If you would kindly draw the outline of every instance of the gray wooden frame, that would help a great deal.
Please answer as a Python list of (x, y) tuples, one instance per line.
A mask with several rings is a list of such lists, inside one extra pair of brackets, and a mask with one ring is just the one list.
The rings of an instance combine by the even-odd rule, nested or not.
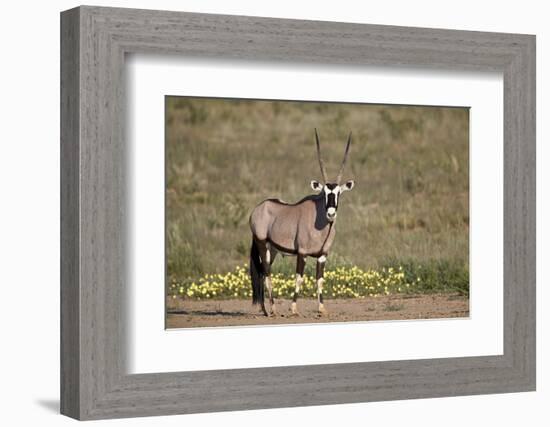
[[(490, 393), (529, 391), (535, 389), (535, 36), (507, 34), (323, 22), (141, 10), (88, 7), (84, 6), (61, 13), (61, 413), (79, 419), (93, 419), (284, 407)], [(297, 63), (410, 66), (457, 70), (490, 70), (504, 73), (504, 355), (493, 356), (206, 371), (127, 375), (125, 368), (125, 310), (126, 258), (124, 101), (124, 63), (125, 53), (173, 53), (184, 56), (289, 61)]]

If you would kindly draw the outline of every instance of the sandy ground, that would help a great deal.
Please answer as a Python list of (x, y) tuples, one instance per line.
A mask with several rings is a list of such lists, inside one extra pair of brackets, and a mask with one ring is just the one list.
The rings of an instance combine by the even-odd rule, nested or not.
[[(312, 299), (302, 299), (298, 301), (299, 316), (292, 316), (290, 312), (290, 300), (276, 300), (277, 315), (268, 317), (260, 315), (258, 307), (252, 305), (250, 301), (244, 300), (195, 301), (167, 298), (167, 328), (180, 328), (226, 326), (280, 324), (307, 323), (321, 323), (347, 321), (395, 320), (414, 319), (469, 317), (469, 301), (467, 297), (452, 294), (435, 294), (431, 295), (404, 295), (380, 296), (376, 298), (354, 299), (337, 299), (325, 301), (326, 315), (320, 316), (317, 311), (317, 301)], [(269, 305), (266, 301), (266, 307), (269, 311)]]

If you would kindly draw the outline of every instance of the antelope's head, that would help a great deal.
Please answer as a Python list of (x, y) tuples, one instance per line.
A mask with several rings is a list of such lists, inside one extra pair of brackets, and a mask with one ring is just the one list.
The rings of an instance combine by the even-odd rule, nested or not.
[(315, 180), (311, 180), (311, 186), (314, 191), (321, 192), (324, 194), (324, 203), (327, 219), (330, 223), (336, 219), (340, 196), (343, 192), (348, 191), (353, 189), (355, 184), (353, 180), (349, 180), (345, 184), (341, 184), (341, 180), (348, 155), (351, 141), (351, 131), (349, 135), (342, 163), (338, 174), (334, 182), (328, 182), (326, 171), (321, 155), (319, 138), (316, 128), (315, 133), (318, 159), (323, 179), (323, 184)]

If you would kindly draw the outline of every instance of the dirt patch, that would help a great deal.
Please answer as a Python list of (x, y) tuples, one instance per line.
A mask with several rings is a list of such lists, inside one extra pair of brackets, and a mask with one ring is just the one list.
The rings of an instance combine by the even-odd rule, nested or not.
[(257, 306), (253, 306), (249, 300), (219, 300), (199, 301), (167, 298), (167, 328), (181, 328), (227, 326), (339, 322), (362, 321), (447, 318), (469, 317), (469, 301), (467, 297), (453, 294), (434, 294), (432, 295), (403, 295), (381, 296), (376, 298), (354, 299), (338, 299), (325, 301), (326, 315), (320, 316), (317, 311), (317, 301), (312, 299), (303, 299), (298, 301), (299, 316), (292, 316), (290, 312), (290, 301), (284, 300), (276, 300), (277, 315), (268, 317), (261, 315)]

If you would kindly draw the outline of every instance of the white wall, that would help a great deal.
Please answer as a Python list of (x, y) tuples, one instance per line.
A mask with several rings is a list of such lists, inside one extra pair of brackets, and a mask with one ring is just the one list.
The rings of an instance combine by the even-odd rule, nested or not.
[[(0, 195), (3, 201), (0, 211), (0, 305), (2, 340), (0, 388), (2, 407), (0, 417), (3, 425), (65, 425), (72, 421), (57, 414), (59, 373), (59, 125), (59, 11), (76, 6), (77, 2), (60, 0), (48, 2), (6, 2), (2, 5), (1, 89)], [(538, 392), (317, 407), (110, 421), (115, 425), (197, 425), (286, 426), (304, 423), (326, 426), (339, 424), (354, 425), (463, 426), (487, 422), (500, 426), (532, 425), (541, 426), (549, 424), (550, 378), (547, 362), (550, 337), (546, 325), (549, 321), (548, 292), (543, 285), (550, 277), (542, 267), (549, 254), (548, 225), (543, 222), (549, 215), (548, 189), (549, 169), (542, 170), (549, 159), (549, 148), (541, 143), (549, 138), (549, 125), (542, 120), (550, 115), (548, 80), (550, 73), (550, 29), (542, 1), (503, 2), (497, 1), (486, 2), (465, 0), (458, 2), (425, 1), (365, 2), (346, 0), (334, 2), (283, 0), (264, 2), (250, 0), (130, 1), (95, 1), (99, 5), (310, 19), (537, 34), (538, 114), (538, 261)]]

